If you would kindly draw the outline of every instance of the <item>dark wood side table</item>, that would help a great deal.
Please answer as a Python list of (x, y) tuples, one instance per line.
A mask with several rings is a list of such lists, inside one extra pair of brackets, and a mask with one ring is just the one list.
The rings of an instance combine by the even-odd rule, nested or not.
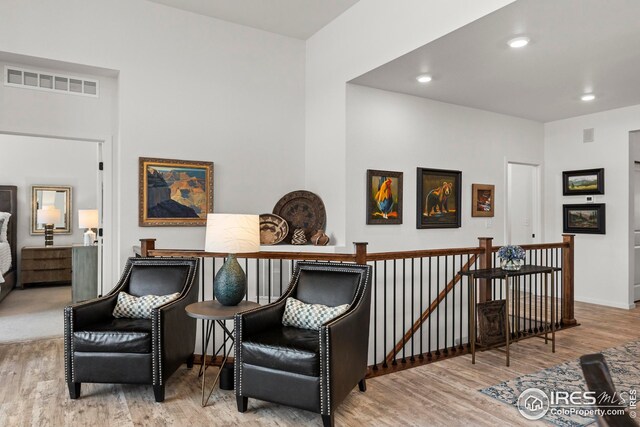
[[(201, 365), (198, 376), (202, 378), (202, 399), (201, 403), (202, 407), (206, 406), (225, 365), (233, 347), (234, 341), (233, 327), (231, 331), (226, 327), (225, 320), (233, 320), (236, 314), (250, 310), (259, 307), (259, 304), (251, 301), (243, 301), (235, 306), (224, 306), (215, 300), (209, 300), (195, 303), (188, 305), (185, 309), (189, 316), (198, 319), (205, 320), (205, 326), (206, 336), (204, 345)], [(224, 338), (223, 343), (215, 352), (212, 356), (213, 361), (230, 339), (231, 342), (209, 392), (205, 400), (205, 371), (212, 363), (206, 364), (207, 350), (211, 337), (216, 322), (221, 327), (224, 333)]]
[[(510, 309), (509, 303), (510, 299), (510, 286), (519, 286), (519, 281), (513, 282), (514, 277), (540, 274), (544, 275), (543, 293), (544, 303), (544, 322), (542, 331), (529, 336), (544, 336), (546, 344), (548, 337), (548, 333), (551, 332), (552, 352), (555, 352), (555, 299), (556, 291), (554, 273), (561, 268), (530, 265), (523, 265), (519, 271), (504, 270), (500, 268), (469, 270), (458, 272), (462, 276), (468, 276), (470, 285), (470, 310), (469, 323), (472, 363), (475, 364), (475, 358), (477, 334), (476, 329), (477, 318), (476, 311), (476, 287), (480, 279), (486, 279), (493, 286), (493, 279), (505, 280), (506, 284), (505, 317), (504, 321), (505, 327), (505, 336), (506, 366), (510, 366), (510, 355), (509, 351), (510, 341), (510, 329), (509, 325)], [(547, 289), (550, 282), (551, 303), (551, 321), (549, 326), (547, 320), (548, 303), (547, 298)], [(514, 291), (519, 297), (519, 289), (514, 289)], [(519, 317), (516, 323), (516, 327), (519, 323)], [(517, 305), (521, 304), (518, 299)], [(549, 276), (552, 278), (548, 281)]]
[(28, 247), (22, 247), (21, 256), (21, 264), (20, 279), (21, 287), (24, 288), (27, 284), (38, 283), (70, 283), (72, 278), (72, 255), (71, 246), (46, 246)]

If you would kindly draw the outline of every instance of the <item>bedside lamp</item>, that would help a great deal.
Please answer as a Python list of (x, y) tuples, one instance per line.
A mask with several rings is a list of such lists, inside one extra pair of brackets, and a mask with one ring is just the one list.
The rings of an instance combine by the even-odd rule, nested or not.
[(44, 225), (45, 231), (45, 246), (53, 246), (53, 236), (54, 224), (60, 221), (61, 217), (61, 211), (53, 206), (49, 205), (37, 210), (37, 222)]
[(94, 233), (92, 229), (97, 229), (99, 225), (99, 219), (98, 210), (78, 210), (78, 218), (79, 228), (86, 229), (84, 236), (84, 246), (92, 246), (96, 239), (96, 233)]
[(215, 252), (228, 253), (227, 259), (216, 275), (214, 281), (214, 291), (215, 297), (223, 306), (234, 306), (241, 302), (246, 292), (246, 275), (237, 261), (236, 254), (258, 252), (260, 248), (259, 215), (221, 214), (208, 214), (206, 231), (205, 252)]

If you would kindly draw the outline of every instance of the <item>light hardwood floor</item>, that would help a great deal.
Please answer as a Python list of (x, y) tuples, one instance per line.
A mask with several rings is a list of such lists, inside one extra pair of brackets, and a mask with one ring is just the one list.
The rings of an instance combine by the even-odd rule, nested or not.
[[(576, 317), (582, 326), (557, 333), (557, 353), (553, 354), (541, 339), (526, 340), (512, 346), (512, 366), (504, 366), (504, 352), (494, 351), (478, 353), (476, 366), (470, 364), (470, 356), (463, 356), (368, 380), (368, 390), (364, 394), (354, 390), (336, 412), (336, 426), (400, 426), (513, 425), (532, 426), (516, 410), (478, 392), (481, 388), (575, 358), (586, 353), (594, 352), (640, 338), (640, 309), (623, 310), (578, 303), (576, 307)], [(64, 379), (62, 338), (0, 345), (0, 426), (234, 426), (240, 424), (250, 426), (322, 426), (320, 416), (312, 413), (250, 399), (248, 411), (244, 414), (237, 413), (234, 392), (215, 390), (209, 407), (201, 408), (197, 369), (180, 368), (168, 381), (165, 403), (155, 403), (151, 387), (126, 385), (82, 384), (82, 398), (75, 401), (69, 399)]]

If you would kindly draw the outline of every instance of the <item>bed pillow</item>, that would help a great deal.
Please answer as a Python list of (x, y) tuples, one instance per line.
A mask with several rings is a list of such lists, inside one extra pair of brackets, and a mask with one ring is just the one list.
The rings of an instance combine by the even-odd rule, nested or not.
[(285, 309), (282, 320), (283, 326), (291, 326), (303, 329), (317, 330), (326, 322), (334, 318), (347, 311), (349, 304), (346, 304), (333, 307), (319, 304), (307, 304), (289, 296), (286, 301)]
[(0, 242), (7, 242), (8, 240), (7, 235), (8, 229), (8, 225), (11, 214), (6, 212), (0, 212)]
[(160, 296), (152, 295), (148, 295), (137, 297), (122, 291), (118, 295), (117, 303), (113, 311), (113, 316), (117, 318), (151, 319), (154, 309), (164, 304), (177, 299), (181, 293), (176, 293)]

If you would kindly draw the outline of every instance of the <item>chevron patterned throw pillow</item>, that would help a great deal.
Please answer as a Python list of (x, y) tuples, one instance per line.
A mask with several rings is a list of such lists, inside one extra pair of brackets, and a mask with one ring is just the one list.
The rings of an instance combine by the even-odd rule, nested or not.
[(350, 304), (346, 304), (333, 307), (319, 304), (307, 304), (289, 296), (286, 301), (285, 309), (282, 320), (283, 326), (291, 326), (304, 329), (318, 330), (324, 323), (346, 312)]
[(131, 295), (125, 292), (121, 291), (118, 295), (117, 303), (113, 311), (113, 316), (117, 318), (134, 318), (152, 319), (153, 308), (154, 309), (164, 304), (177, 299), (179, 297), (180, 293), (159, 296), (153, 295), (148, 295), (137, 297)]

